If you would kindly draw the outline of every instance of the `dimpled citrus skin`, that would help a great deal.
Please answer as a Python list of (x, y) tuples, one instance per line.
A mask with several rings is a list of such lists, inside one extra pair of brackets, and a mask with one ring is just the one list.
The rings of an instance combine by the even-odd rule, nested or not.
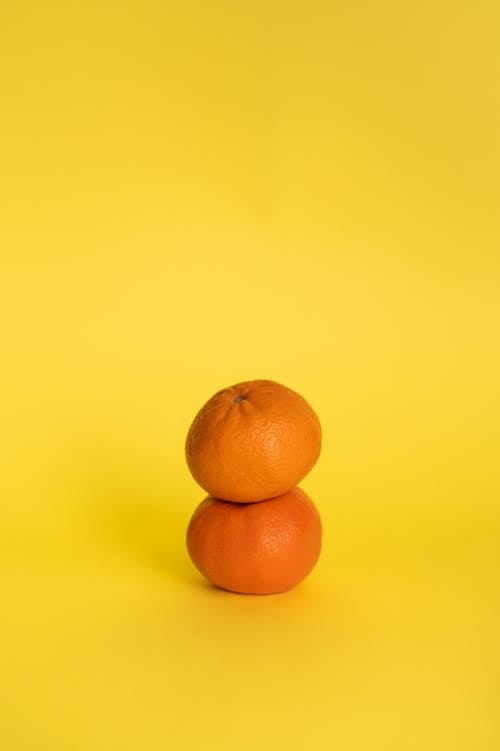
[(254, 502), (281, 495), (296, 486), (311, 469), (319, 457), (321, 446), (321, 428), (317, 416), (305, 399), (293, 390), (269, 380), (256, 380), (241, 383), (219, 391), (199, 411), (188, 433), (186, 444), (186, 459), (193, 477), (206, 492), (220, 499), (238, 502)]
[(194, 512), (187, 530), (187, 547), (192, 560), (199, 571), (211, 582), (221, 588), (235, 592), (249, 594), (272, 594), (286, 591), (297, 585), (312, 570), (320, 555), (322, 530), (320, 517), (313, 503), (301, 489), (296, 488), (285, 494), (260, 503), (240, 504), (218, 500), (210, 496), (203, 501)]

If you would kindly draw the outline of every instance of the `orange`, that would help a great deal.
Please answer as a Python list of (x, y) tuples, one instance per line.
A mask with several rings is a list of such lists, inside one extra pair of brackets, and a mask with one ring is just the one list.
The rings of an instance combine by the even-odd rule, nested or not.
[(283, 495), (260, 503), (241, 504), (222, 501), (209, 496), (195, 510), (187, 529), (187, 547), (193, 563), (204, 576), (215, 585), (230, 591), (251, 594), (269, 594), (282, 592), (293, 588), (312, 570), (320, 554), (322, 529), (319, 515), (313, 503), (301, 489), (296, 488)]
[(219, 391), (198, 412), (189, 430), (186, 443), (186, 458), (191, 473), (200, 486), (211, 495), (224, 500), (240, 502), (255, 502), (283, 494), (297, 485), (311, 469), (318, 459), (321, 447), (321, 427), (316, 414), (304, 398), (289, 388), (270, 380), (255, 380), (237, 384)]

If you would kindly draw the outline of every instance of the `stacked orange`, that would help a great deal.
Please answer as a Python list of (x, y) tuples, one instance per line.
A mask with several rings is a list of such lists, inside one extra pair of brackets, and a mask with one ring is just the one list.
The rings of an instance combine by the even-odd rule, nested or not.
[(187, 529), (187, 547), (194, 565), (213, 584), (230, 591), (252, 594), (273, 594), (291, 589), (310, 573), (318, 559), (321, 547), (321, 520), (313, 503), (297, 485), (317, 462), (321, 447), (321, 428), (317, 416), (305, 399), (293, 390), (269, 380), (253, 380), (220, 390), (200, 409), (189, 430), (186, 442), (186, 459), (193, 477), (209, 495), (195, 510)]

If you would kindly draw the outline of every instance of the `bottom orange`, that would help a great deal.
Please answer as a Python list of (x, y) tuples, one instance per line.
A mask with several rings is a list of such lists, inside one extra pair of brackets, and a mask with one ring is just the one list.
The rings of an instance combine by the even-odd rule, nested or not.
[(306, 577), (313, 568), (320, 554), (322, 529), (319, 514), (309, 497), (298, 487), (289, 492), (271, 499), (249, 504), (237, 503), (219, 500), (209, 496), (195, 510), (187, 529), (187, 545), (190, 556), (198, 570), (212, 583), (226, 590), (249, 594), (273, 594), (291, 589)]

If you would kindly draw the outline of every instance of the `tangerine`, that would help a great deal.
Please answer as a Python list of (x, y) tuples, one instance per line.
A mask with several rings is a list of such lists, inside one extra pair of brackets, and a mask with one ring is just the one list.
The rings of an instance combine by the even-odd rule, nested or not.
[(259, 501), (281, 495), (295, 487), (313, 467), (319, 457), (321, 446), (321, 427), (315, 412), (303, 397), (288, 387), (269, 380), (255, 380), (239, 383), (217, 392), (198, 412), (189, 430), (186, 442), (186, 459), (193, 477), (206, 492), (219, 499), (244, 503)]
[(208, 496), (195, 510), (187, 529), (187, 547), (192, 560), (199, 571), (212, 583), (226, 590), (249, 594), (272, 594), (286, 591), (294, 587), (311, 572), (320, 555), (322, 530), (319, 514), (309, 497), (299, 488), (295, 488), (285, 494), (259, 503), (245, 504), (224, 501)]

